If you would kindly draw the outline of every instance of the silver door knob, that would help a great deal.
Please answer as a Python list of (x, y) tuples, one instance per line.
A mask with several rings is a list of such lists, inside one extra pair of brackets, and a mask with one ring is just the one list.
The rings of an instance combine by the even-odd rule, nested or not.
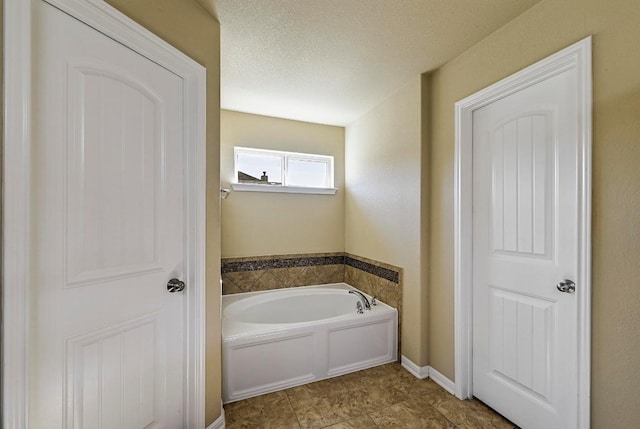
[(176, 278), (172, 278), (174, 279), (169, 280), (167, 284), (167, 290), (171, 293), (179, 292), (184, 290), (185, 286), (184, 282)]
[(557, 288), (560, 292), (569, 293), (574, 293), (575, 291), (575, 283), (568, 279), (564, 279), (566, 280), (562, 281), (557, 284)]

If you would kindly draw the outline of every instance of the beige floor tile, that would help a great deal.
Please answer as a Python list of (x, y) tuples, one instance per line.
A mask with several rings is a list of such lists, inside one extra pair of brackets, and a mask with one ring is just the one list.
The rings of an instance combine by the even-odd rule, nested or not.
[(295, 387), (285, 390), (286, 393), (291, 400), (301, 400), (311, 398), (322, 397), (339, 392), (343, 392), (347, 390), (347, 386), (340, 376), (335, 378), (327, 379), (300, 386)]
[(435, 408), (450, 420), (456, 424), (461, 429), (512, 429), (516, 426), (503, 417), (477, 400), (467, 400), (463, 401), (451, 396), (440, 399), (434, 405)]
[(316, 429), (329, 427), (335, 429), (419, 428), (470, 429), (510, 429), (515, 426), (477, 400), (463, 401), (457, 399), (431, 380), (418, 380), (396, 362), (345, 375), (226, 405), (225, 409), (227, 428), (284, 429)]
[(327, 429), (373, 429), (378, 427), (373, 420), (368, 415), (364, 415), (359, 417), (338, 423), (334, 425), (327, 427)]
[(455, 429), (455, 425), (448, 420), (425, 401), (419, 398), (415, 398), (409, 400), (370, 414), (371, 418), (380, 429), (389, 428), (418, 429)]
[(362, 387), (355, 389), (351, 392), (352, 396), (357, 399), (359, 405), (364, 411), (369, 412), (385, 408), (404, 401), (410, 398), (410, 395), (393, 387), (384, 387), (384, 385), (371, 385), (373, 386)]
[(300, 425), (285, 393), (283, 392), (277, 392), (225, 405), (225, 427), (229, 429), (253, 429), (257, 428), (270, 429), (299, 429)]
[(345, 390), (339, 390), (342, 385), (335, 385), (338, 389), (334, 391), (328, 390), (331, 386), (327, 384), (321, 387), (316, 387), (316, 393), (312, 394), (308, 389), (300, 390), (290, 389), (287, 393), (294, 411), (302, 428), (322, 428), (364, 414), (364, 412), (357, 400), (351, 393)]

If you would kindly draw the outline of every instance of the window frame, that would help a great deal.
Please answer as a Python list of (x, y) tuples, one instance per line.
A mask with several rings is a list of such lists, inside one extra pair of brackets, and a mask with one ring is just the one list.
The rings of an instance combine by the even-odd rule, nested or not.
[[(329, 155), (314, 154), (295, 152), (234, 146), (234, 175), (231, 184), (234, 191), (265, 192), (292, 193), (319, 194), (335, 194), (338, 189), (334, 187), (335, 179), (334, 157)], [(281, 159), (281, 170), (282, 184), (274, 184), (255, 182), (238, 182), (238, 155), (246, 155), (275, 157)], [(325, 176), (325, 186), (314, 187), (289, 185), (289, 160), (315, 162), (319, 162), (325, 164), (326, 171)]]

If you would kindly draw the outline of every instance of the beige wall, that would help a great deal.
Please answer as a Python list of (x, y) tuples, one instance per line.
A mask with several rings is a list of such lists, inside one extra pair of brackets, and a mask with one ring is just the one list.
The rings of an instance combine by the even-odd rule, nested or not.
[(544, 0), (531, 9), (463, 54), (433, 73), (432, 86), (431, 183), (430, 336), (430, 364), (452, 380), (454, 373), (453, 314), (453, 188), (454, 140), (454, 102), (482, 88), (590, 34), (594, 34), (594, 107), (593, 173), (593, 281), (592, 428), (637, 427), (640, 420), (638, 359), (640, 355), (640, 58), (637, 51), (640, 38), (640, 3), (636, 0)]
[(234, 178), (234, 146), (308, 153), (334, 156), (335, 186), (339, 189), (335, 195), (319, 195), (249, 192), (233, 192), (222, 204), (222, 257), (233, 257), (331, 252), (344, 251), (344, 128), (269, 117), (223, 110), (221, 114), (221, 186), (229, 188)]
[(403, 329), (402, 340), (403, 354), (420, 366), (427, 365), (426, 326), (421, 319), (426, 303), (426, 288), (422, 287), (420, 262), (421, 258), (421, 106), (421, 78), (417, 75), (408, 85), (347, 127), (345, 153), (346, 174), (345, 178), (347, 189), (345, 205), (345, 248), (346, 252), (398, 266), (404, 268), (403, 287)]
[(206, 424), (211, 424), (221, 413), (220, 402), (221, 398), (220, 313), (220, 266), (219, 207), (218, 191), (219, 187), (219, 113), (220, 46), (219, 24), (215, 18), (194, 0), (106, 0), (112, 5), (174, 46), (182, 51), (207, 68), (207, 252), (206, 256), (207, 270), (207, 292), (206, 296), (207, 316), (206, 342), (207, 346), (206, 369)]

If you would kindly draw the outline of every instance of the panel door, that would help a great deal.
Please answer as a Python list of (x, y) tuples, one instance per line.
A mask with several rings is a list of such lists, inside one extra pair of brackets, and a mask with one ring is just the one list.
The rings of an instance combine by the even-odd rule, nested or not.
[(177, 428), (183, 426), (183, 293), (167, 293), (167, 280), (183, 275), (183, 101), (181, 78), (43, 1), (35, 1), (33, 15), (33, 136), (32, 273), (30, 365), (30, 428)]
[(578, 201), (577, 176), (577, 91), (575, 71), (567, 71), (476, 110), (473, 117), (473, 394), (520, 426), (526, 428), (570, 428), (576, 426), (577, 394), (577, 295), (558, 291), (556, 284), (565, 279), (576, 280), (578, 251), (577, 232)]

